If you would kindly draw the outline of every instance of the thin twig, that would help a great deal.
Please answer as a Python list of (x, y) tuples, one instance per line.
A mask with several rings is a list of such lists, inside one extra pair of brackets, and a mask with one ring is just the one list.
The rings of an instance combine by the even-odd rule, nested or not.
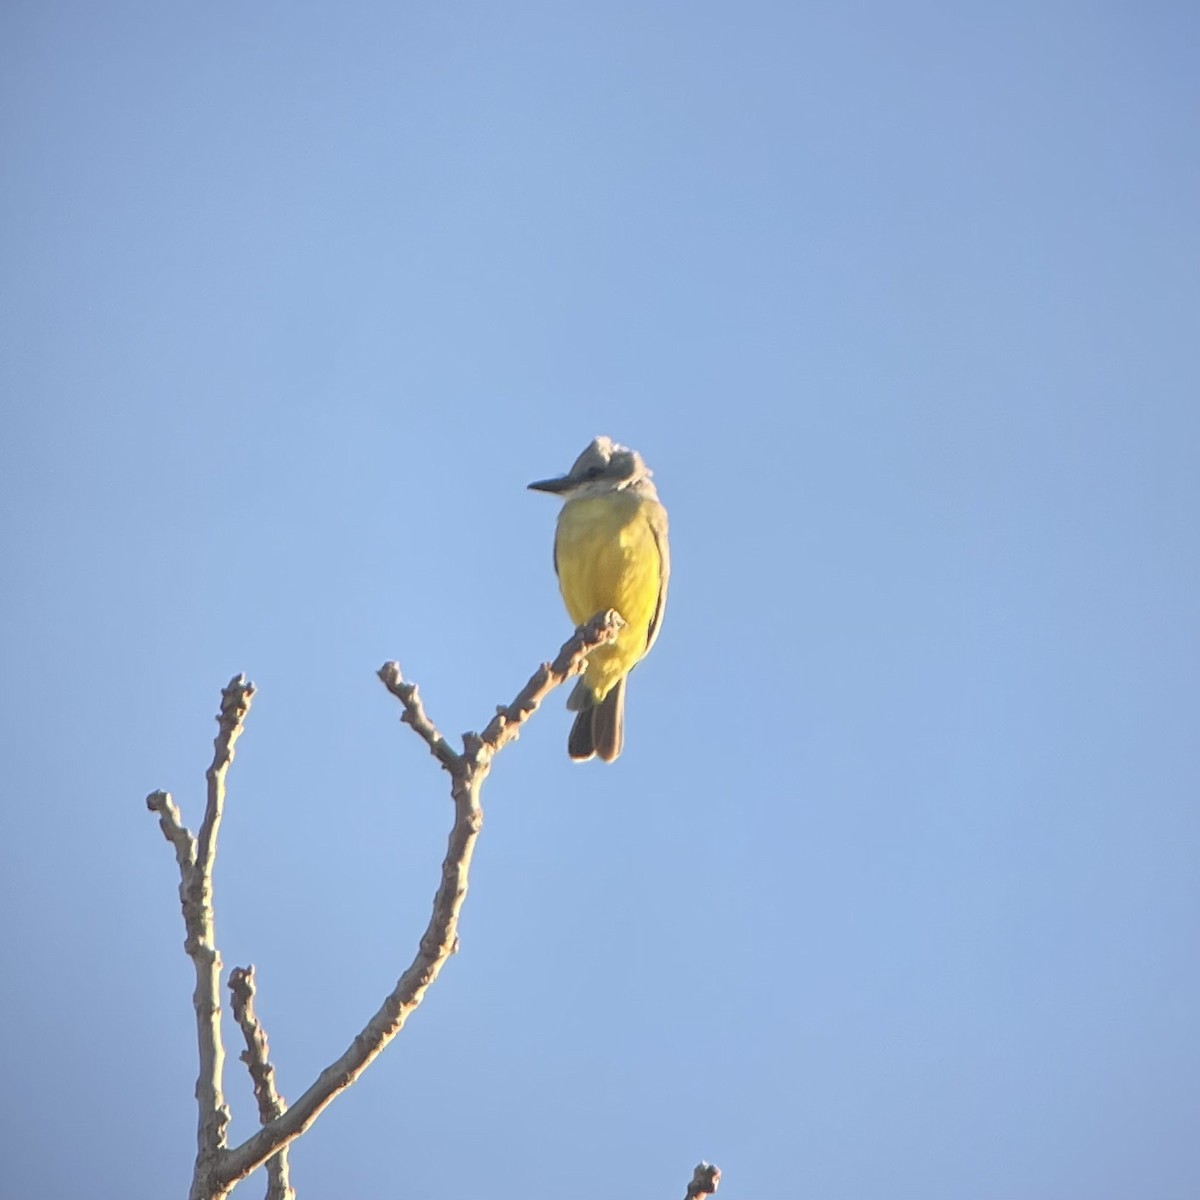
[(693, 1177), (687, 1188), (685, 1200), (697, 1200), (701, 1197), (712, 1195), (717, 1191), (721, 1176), (721, 1170), (716, 1166), (702, 1161), (695, 1168)]
[(400, 720), (409, 725), (426, 743), (445, 769), (452, 772), (458, 764), (460, 756), (455, 752), (427, 716), (416, 684), (404, 680), (398, 662), (392, 661), (383, 665), (377, 672), (378, 676), (388, 690), (400, 700), (405, 710)]
[(181, 813), (169, 792), (157, 791), (148, 795), (146, 801), (148, 809), (159, 814), (159, 825), (165, 837), (174, 847), (181, 876), (181, 904), (185, 899), (182, 889), (196, 863), (196, 844), (194, 836), (182, 824)]
[[(269, 1059), (269, 1045), (267, 1036), (254, 1008), (255, 984), (253, 965), (243, 968), (234, 968), (229, 978), (233, 1015), (244, 1036), (246, 1049), (238, 1056), (247, 1066), (252, 1079), (261, 1124), (266, 1124), (286, 1111), (286, 1104), (275, 1086), (274, 1069)], [(295, 1200), (295, 1193), (290, 1184), (288, 1148), (285, 1144), (265, 1165), (268, 1181), (266, 1200)]]
[(543, 664), (508, 706), (499, 708), (480, 738), (493, 755), (518, 736), (520, 728), (537, 709), (548, 693), (582, 670), (586, 663), (587, 655), (600, 646), (614, 640), (624, 624), (622, 617), (614, 609), (596, 615), (563, 646), (553, 663)]

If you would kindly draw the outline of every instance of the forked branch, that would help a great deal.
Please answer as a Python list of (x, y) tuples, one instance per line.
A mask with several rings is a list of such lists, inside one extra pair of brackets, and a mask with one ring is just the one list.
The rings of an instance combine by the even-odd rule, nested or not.
[(455, 815), (431, 916), (414, 958), (386, 999), (339, 1058), (329, 1065), (289, 1108), (275, 1092), (265, 1036), (253, 1012), (253, 978), (251, 970), (235, 972), (231, 982), (237, 1019), (248, 1043), (245, 1055), (258, 1096), (261, 1128), (235, 1148), (225, 1144), (230, 1115), (222, 1093), (223, 1050), (220, 1037), (219, 958), (215, 941), (212, 901), (212, 870), (225, 793), (225, 776), (255, 688), (239, 675), (224, 689), (213, 763), (209, 769), (207, 805), (200, 833), (195, 839), (182, 824), (178, 809), (167, 792), (154, 792), (146, 801), (158, 815), (164, 835), (175, 847), (187, 936), (186, 947), (196, 966), (195, 1004), (200, 1052), (198, 1150), (190, 1200), (219, 1200), (259, 1165), (272, 1161), (270, 1200), (292, 1196), (282, 1149), (308, 1129), (328, 1104), (355, 1081), (401, 1029), (458, 945), (457, 924), (467, 892), (471, 859), (483, 818), (479, 795), (495, 755), (514, 738), (548, 693), (582, 670), (589, 653), (615, 638), (623, 622), (616, 612), (600, 613), (565, 643), (554, 662), (542, 664), (509, 705), (501, 706), (481, 734), (465, 733), (461, 752), (453, 749), (427, 715), (415, 684), (404, 681), (398, 663), (387, 663), (378, 671), (381, 681), (403, 706), (402, 720), (417, 733), (450, 776)]

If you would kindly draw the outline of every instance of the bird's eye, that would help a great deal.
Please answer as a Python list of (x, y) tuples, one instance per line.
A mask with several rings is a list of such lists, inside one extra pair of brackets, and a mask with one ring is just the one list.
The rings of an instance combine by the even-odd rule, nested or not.
[(587, 470), (585, 478), (590, 479), (596, 479), (602, 472), (602, 468), (599, 466), (592, 466)]

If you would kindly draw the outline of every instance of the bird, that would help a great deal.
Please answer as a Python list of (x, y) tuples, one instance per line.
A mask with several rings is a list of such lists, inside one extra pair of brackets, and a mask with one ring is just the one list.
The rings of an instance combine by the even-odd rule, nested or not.
[(580, 627), (601, 611), (617, 610), (624, 622), (614, 641), (591, 651), (585, 670), (568, 699), (567, 708), (577, 714), (567, 741), (570, 759), (583, 762), (595, 757), (611, 764), (621, 753), (624, 739), (624, 705), (627, 675), (651, 648), (660, 632), (670, 573), (667, 512), (659, 500), (650, 472), (639, 453), (600, 435), (590, 442), (565, 475), (528, 484), (529, 489), (560, 496), (564, 501), (557, 523), (554, 545), (554, 563), (562, 597), (570, 618)]

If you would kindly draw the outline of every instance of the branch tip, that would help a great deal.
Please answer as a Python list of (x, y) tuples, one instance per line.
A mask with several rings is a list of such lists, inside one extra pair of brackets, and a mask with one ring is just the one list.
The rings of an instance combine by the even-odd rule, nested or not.
[(691, 1182), (687, 1189), (685, 1200), (697, 1200), (701, 1197), (712, 1195), (717, 1191), (721, 1177), (721, 1170), (716, 1166), (703, 1161), (696, 1166)]
[(393, 660), (384, 663), (377, 671), (377, 676), (389, 690), (403, 683), (403, 674), (399, 663)]
[(241, 704), (247, 704), (257, 691), (256, 687), (253, 683), (248, 681), (245, 673), (240, 673), (234, 676), (222, 691), (222, 708), (224, 709), (232, 703)]

